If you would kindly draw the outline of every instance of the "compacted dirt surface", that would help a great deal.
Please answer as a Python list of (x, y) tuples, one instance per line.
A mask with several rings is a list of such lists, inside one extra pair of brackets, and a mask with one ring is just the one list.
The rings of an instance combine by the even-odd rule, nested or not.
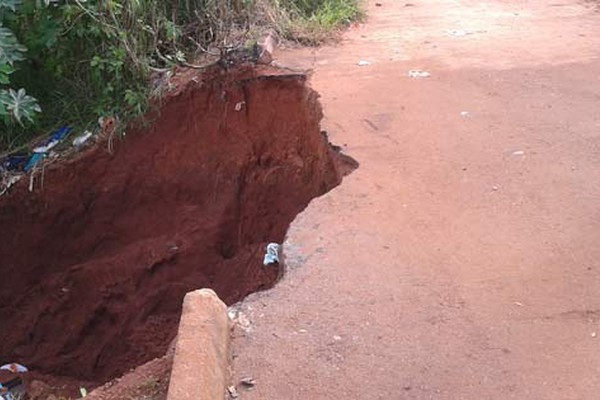
[[(598, 399), (600, 391), (600, 99), (600, 16), (594, 3), (572, 1), (379, 0), (368, 4), (369, 21), (346, 34), (340, 45), (285, 53), (277, 60), (280, 64), (314, 68), (313, 87), (323, 95), (326, 128), (332, 138), (360, 163), (360, 167), (333, 191), (315, 200), (293, 221), (284, 246), (287, 268), (284, 279), (269, 291), (254, 294), (235, 307), (244, 315), (235, 328), (233, 385), (248, 376), (257, 382), (253, 390), (240, 389), (241, 399)], [(430, 77), (409, 77), (409, 70), (429, 71)]]

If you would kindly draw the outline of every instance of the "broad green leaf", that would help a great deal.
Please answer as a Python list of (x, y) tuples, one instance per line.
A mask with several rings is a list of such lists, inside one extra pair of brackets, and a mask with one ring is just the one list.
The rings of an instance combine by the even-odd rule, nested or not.
[(27, 50), (26, 47), (20, 44), (11, 30), (0, 25), (0, 64), (8, 64), (12, 65), (16, 61), (20, 61), (25, 59), (24, 54)]
[(17, 91), (10, 89), (0, 91), (0, 101), (5, 107), (8, 112), (19, 124), (23, 125), (24, 120), (31, 122), (33, 122), (36, 113), (40, 113), (42, 110), (35, 98), (26, 94), (25, 89), (22, 88)]
[(10, 64), (6, 63), (2, 63), (4, 64), (0, 64), (0, 84), (6, 85), (10, 83), (10, 74), (14, 73), (14, 69)]
[(22, 2), (19, 0), (0, 0), (0, 8), (5, 8), (9, 9), (14, 12), (20, 6)]

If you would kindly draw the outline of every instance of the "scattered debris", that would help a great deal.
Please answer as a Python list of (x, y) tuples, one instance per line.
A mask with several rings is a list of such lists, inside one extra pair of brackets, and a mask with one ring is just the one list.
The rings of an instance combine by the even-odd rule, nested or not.
[(236, 387), (232, 385), (233, 386), (229, 386), (227, 390), (230, 398), (234, 399), (239, 397), (239, 393), (237, 391)]
[(249, 318), (240, 310), (235, 309), (231, 307), (228, 312), (229, 319), (236, 325), (240, 327), (244, 331), (249, 333), (252, 329), (251, 324)]
[(86, 130), (83, 134), (75, 138), (72, 143), (74, 147), (79, 148), (81, 148), (92, 136), (92, 132)]
[(523, 304), (521, 302), (515, 301), (514, 304), (520, 307), (523, 307)]
[(253, 377), (245, 377), (240, 380), (240, 384), (245, 387), (248, 388), (252, 388), (254, 387), (256, 383)]
[(412, 78), (423, 78), (430, 77), (431, 75), (429, 72), (421, 70), (411, 70), (408, 72), (408, 76)]
[(462, 37), (479, 33), (484, 33), (487, 31), (483, 30), (476, 30), (478, 31), (471, 30), (455, 29), (451, 29), (453, 30), (448, 30), (445, 32), (448, 36), (461, 37)]
[(525, 154), (525, 152), (521, 150), (519, 150), (512, 152), (512, 155), (515, 156), (521, 156)]
[(463, 111), (459, 114), (464, 117), (465, 117), (470, 115), (471, 114), (467, 111)]
[(53, 148), (61, 142), (71, 132), (71, 128), (67, 126), (61, 128), (52, 135), (51, 135), (49, 139), (41, 145), (33, 149), (33, 153), (47, 153)]
[(271, 265), (269, 264), (279, 263), (279, 244), (275, 243), (269, 243), (266, 248), (267, 251), (264, 257), (263, 264), (266, 266)]
[[(73, 129), (68, 126), (64, 126), (55, 132), (48, 138), (32, 150), (31, 154), (15, 154), (9, 155), (0, 160), (0, 196), (4, 195), (9, 189), (23, 177), (23, 173), (31, 173), (29, 190), (33, 191), (34, 174), (37, 168), (46, 158), (53, 159), (59, 158), (62, 152), (53, 150), (66, 139)], [(87, 143), (93, 136), (93, 132), (85, 131), (84, 133), (73, 140), (72, 144), (77, 150)], [(102, 130), (106, 124), (113, 126), (116, 122), (115, 119), (110, 117), (105, 119), (101, 118), (99, 122)]]
[(1, 178), (0, 187), (0, 196), (4, 195), (10, 188), (12, 186), (16, 183), (21, 179), (22, 175), (14, 173), (7, 171), (2, 171), (0, 167), (0, 174)]
[(99, 117), (98, 122), (100, 129), (102, 135), (110, 135), (116, 131), (118, 124), (118, 122), (116, 118), (111, 116), (106, 116), (108, 117)]
[(34, 153), (30, 158), (24, 168), (24, 172), (28, 172), (34, 169), (43, 159), (46, 155), (46, 153)]
[(364, 60), (360, 60), (357, 64), (359, 66), (368, 66), (372, 64), (368, 61)]
[(301, 333), (305, 333), (308, 331), (305, 329), (299, 329), (298, 332)]
[(5, 400), (11, 400), (24, 399), (26, 395), (25, 389), (23, 383), (23, 381), (20, 377), (10, 370), (0, 369), (0, 399)]
[(340, 341), (342, 339), (341, 336), (337, 335), (333, 335), (333, 337), (332, 337), (334, 341)]
[(499, 187), (495, 185), (493, 187), (492, 185), (492, 190), (495, 191), (499, 190)]
[(240, 110), (241, 112), (242, 106), (246, 103), (245, 101), (241, 101), (241, 102), (236, 103), (235, 107), (235, 111), (239, 112)]
[(3, 159), (0, 165), (0, 169), (2, 168), (8, 171), (22, 170), (27, 163), (29, 156), (22, 154), (16, 154), (14, 155), (10, 155)]
[(33, 153), (29, 159), (23, 170), (24, 172), (28, 172), (32, 170), (47, 156), (51, 149), (52, 149), (64, 140), (68, 136), (72, 129), (68, 126), (64, 126), (57, 131), (53, 134), (41, 145), (33, 149)]
[(258, 57), (255, 63), (266, 65), (270, 65), (273, 61), (273, 54), (275, 50), (278, 46), (280, 39), (276, 32), (270, 28), (262, 38), (257, 44), (257, 49)]
[(79, 389), (81, 397), (83, 398), (87, 396), (88, 393), (86, 388), (82, 387), (79, 388)]
[(597, 337), (597, 332), (592, 332), (591, 335), (592, 339), (593, 338)]
[(5, 364), (1, 366), (0, 365), (0, 370), (5, 370), (9, 371), (13, 373), (23, 373), (28, 372), (28, 368), (22, 365), (23, 364), (13, 363), (8, 363), (10, 364)]

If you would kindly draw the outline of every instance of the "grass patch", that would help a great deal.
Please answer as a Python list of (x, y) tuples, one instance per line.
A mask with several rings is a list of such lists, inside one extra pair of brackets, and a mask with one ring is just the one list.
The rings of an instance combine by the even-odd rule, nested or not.
[(356, 21), (362, 20), (365, 15), (360, 0), (278, 0), (276, 5), (280, 10), (284, 10), (287, 15), (280, 15), (276, 23), (278, 29), (284, 38), (296, 41), (306, 45), (318, 45), (336, 37), (341, 30)]

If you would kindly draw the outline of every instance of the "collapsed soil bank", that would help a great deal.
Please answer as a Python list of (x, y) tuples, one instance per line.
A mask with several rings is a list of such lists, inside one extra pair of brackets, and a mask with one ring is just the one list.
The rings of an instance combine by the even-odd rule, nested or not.
[(168, 98), (149, 131), (132, 133), (109, 154), (103, 146), (45, 173), (43, 188), (29, 194), (25, 183), (0, 200), (0, 270), (4, 279), (0, 280), (0, 363), (17, 361), (42, 372), (102, 382), (146, 361), (164, 354), (176, 331), (182, 299), (186, 292), (201, 287), (213, 287), (228, 304), (275, 283), (278, 271), (261, 265), (266, 242), (281, 242), (291, 220), (314, 198), (340, 183), (342, 168), (318, 127), (322, 114), (316, 93), (307, 87), (305, 75), (251, 70), (228, 72), (219, 70), (189, 82), (183, 90)]

